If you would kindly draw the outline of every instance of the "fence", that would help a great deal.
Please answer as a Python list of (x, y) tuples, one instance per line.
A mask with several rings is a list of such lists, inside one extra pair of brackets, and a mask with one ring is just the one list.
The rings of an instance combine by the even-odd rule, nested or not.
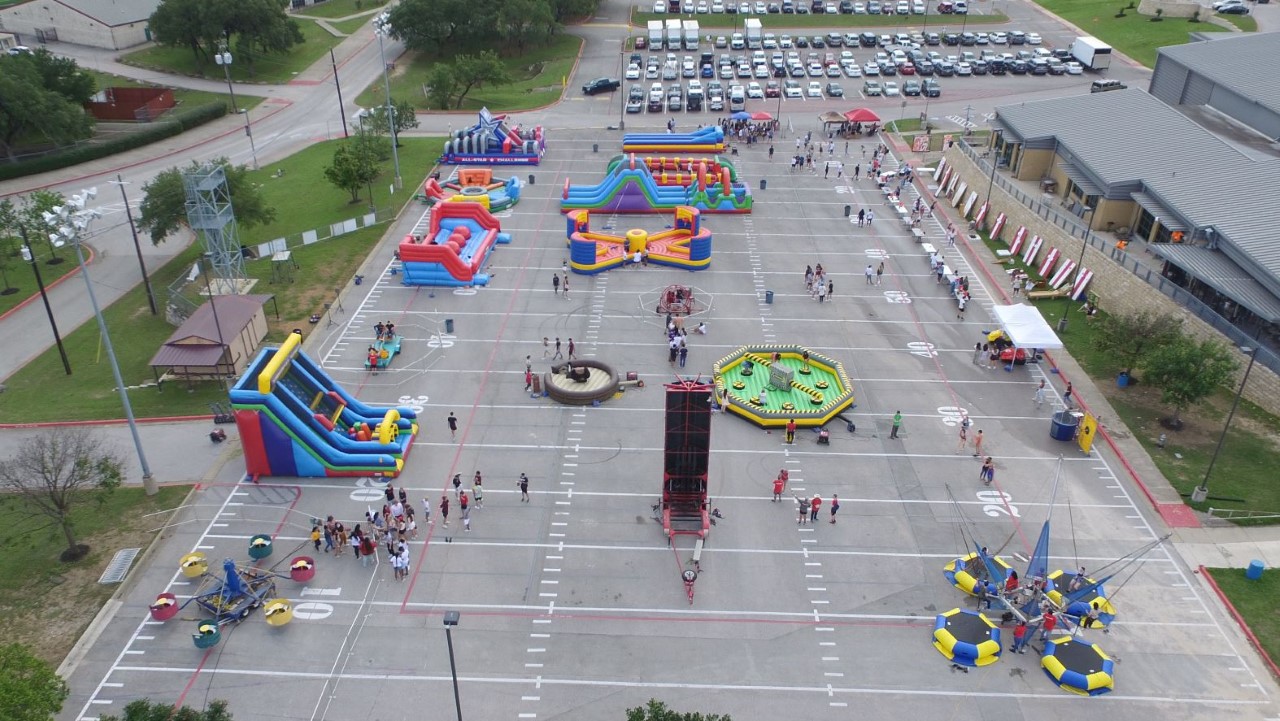
[[(1259, 338), (1231, 322), (1184, 288), (1165, 277), (1160, 270), (1150, 267), (1128, 253), (1094, 234), (1072, 214), (1063, 215), (1054, 207), (1027, 194), (1009, 180), (996, 173), (993, 183), (1036, 215), (1072, 236), (1083, 240), (1121, 266), (1225, 336), (1235, 345), (1257, 348), (1257, 363), (1280, 375), (1280, 355)], [(990, 178), (992, 171), (991, 164), (984, 155), (963, 140), (959, 140), (956, 145)]]
[[(258, 263), (270, 263), (273, 255), (278, 252), (289, 251), (342, 236), (358, 230), (386, 223), (394, 219), (396, 212), (393, 208), (382, 208), (366, 214), (334, 223), (325, 228), (309, 230), (250, 246), (241, 246), (248, 265)], [(199, 266), (194, 266), (191, 271), (175, 280), (167, 289), (168, 299), (166, 310), (166, 319), (175, 326), (180, 325), (205, 301), (202, 285), (195, 282), (200, 276)]]

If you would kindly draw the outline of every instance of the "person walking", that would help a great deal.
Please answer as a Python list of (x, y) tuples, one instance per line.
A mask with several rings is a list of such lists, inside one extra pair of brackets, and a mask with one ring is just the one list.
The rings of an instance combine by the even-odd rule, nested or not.
[(809, 502), (810, 508), (809, 522), (813, 523), (817, 522), (819, 513), (822, 505), (822, 498), (817, 494), (815, 494)]
[(882, 278), (884, 273), (884, 263), (885, 262), (881, 261), (876, 269), (875, 284), (879, 286), (882, 282)]
[(989, 486), (992, 484), (994, 477), (994, 467), (993, 458), (988, 456), (984, 461), (981, 469), (980, 470), (980, 480), (982, 480), (984, 485)]
[(984, 440), (984, 433), (980, 428), (976, 433), (973, 440), (974, 450), (972, 457), (978, 458), (982, 455), (982, 451)]
[(453, 476), (452, 483), (455, 493), (455, 497), (461, 496), (461, 488), (462, 484), (461, 479), (461, 475), (462, 474), (458, 473)]
[(530, 499), (528, 494), (529, 480), (525, 473), (521, 473), (517, 484), (521, 494), (521, 502), (528, 503)]
[(1036, 408), (1040, 408), (1045, 401), (1046, 392), (1045, 381), (1041, 379), (1035, 392), (1033, 400)]
[(553, 360), (561, 359), (563, 358), (562, 347), (561, 341), (559, 337), (556, 337), (554, 345), (554, 353), (551, 359)]
[(900, 410), (895, 411), (892, 421), (891, 432), (889, 438), (892, 439), (898, 439), (898, 435), (902, 422), (902, 416)]
[(860, 228), (865, 222), (866, 213), (865, 209), (860, 209), (857, 216), (857, 223)]
[(986, 354), (986, 351), (984, 351), (982, 343), (979, 342), (975, 344), (973, 363), (980, 366)]
[(544, 336), (542, 340), (543, 350), (543, 358), (546, 359), (549, 357), (550, 351), (549, 338)]
[(442, 521), (443, 528), (448, 528), (448, 519), (450, 503), (447, 494), (442, 494), (441, 501), (439, 505), (439, 510)]
[(456, 417), (453, 412), (450, 412), (447, 420), (447, 424), (450, 430), (452, 439), (456, 439), (456, 433), (458, 426), (458, 422)]
[(1025, 620), (1019, 620), (1013, 631), (1013, 642), (1010, 653), (1025, 653), (1025, 647), (1028, 635), (1028, 628)]
[(678, 363), (680, 368), (684, 368), (686, 366), (688, 351), (687, 345), (682, 340), (679, 345), (678, 354)]
[(459, 506), (460, 516), (464, 525), (464, 531), (469, 531), (470, 505), (470, 499), (466, 492), (464, 491), (459, 494)]
[(569, 295), (569, 276), (566, 274), (564, 274), (562, 283), (563, 295), (567, 299)]
[(830, 509), (830, 517), (829, 524), (836, 524), (836, 516), (840, 506), (837, 494), (833, 494)]
[(826, 294), (828, 298), (833, 298), (834, 294), (834, 283), (832, 279), (827, 282)]
[(574, 342), (572, 338), (570, 337), (567, 342), (568, 360), (576, 360), (576, 347)]
[(780, 502), (788, 479), (788, 472), (783, 468), (773, 482), (773, 497), (772, 502)]
[(560, 275), (553, 273), (553, 293), (557, 295), (559, 294), (560, 284)]
[(963, 419), (959, 425), (958, 439), (958, 444), (955, 452), (958, 453), (962, 452), (968, 446), (967, 426), (968, 428), (967, 419)]
[(483, 508), (483, 496), (482, 479), (478, 470), (474, 478), (473, 477), (472, 496), (476, 508)]
[(1067, 408), (1071, 408), (1073, 404), (1072, 398), (1073, 390), (1073, 386), (1071, 382), (1068, 382), (1063, 397), (1064, 404)]
[(874, 211), (868, 208), (866, 215), (866, 223), (869, 227), (871, 225), (874, 219)]
[(785, 441), (788, 445), (794, 443), (795, 433), (797, 425), (794, 418), (790, 418), (785, 425)]

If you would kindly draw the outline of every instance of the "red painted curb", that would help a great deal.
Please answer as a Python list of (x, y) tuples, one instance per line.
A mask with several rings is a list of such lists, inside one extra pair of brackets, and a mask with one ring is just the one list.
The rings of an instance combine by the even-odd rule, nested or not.
[(1258, 639), (1244, 619), (1218, 585), (1207, 568), (1201, 564), (1197, 570), (1208, 582), (1210, 586), (1232, 616), (1257, 652), (1262, 658), (1274, 676), (1280, 679), (1280, 668), (1260, 643)]
[[(0, 430), (29, 429), (119, 425), (127, 423), (125, 418), (98, 420), (43, 422), (19, 424), (0, 424)], [(212, 420), (213, 415), (193, 415), (186, 416), (136, 418), (135, 422), (141, 424), (150, 424), (193, 421), (200, 420)]]
[[(38, 289), (36, 293), (28, 297), (9, 310), (0, 315), (0, 322), (2, 322), (11, 316), (32, 303), (40, 296)], [(46, 293), (52, 290), (70, 278), (74, 277), (80, 273), (80, 268), (78, 263), (76, 269), (45, 285)], [(89, 256), (86, 260), (86, 265), (92, 263), (96, 256), (91, 246), (85, 246), (89, 252)]]
[[(1169, 504), (1158, 501), (1126, 458), (1104, 426), (1099, 423), (1097, 431), (1105, 440), (1124, 468), (1165, 524), (1172, 528), (1201, 528), (1200, 520), (1192, 514), (1187, 513), (1189, 509), (1183, 504)], [(985, 263), (976, 264), (997, 290), (998, 296), (1006, 303), (1011, 302), (1007, 294), (1003, 283), (999, 283)], [(977, 251), (969, 244), (967, 234), (961, 232), (961, 226), (968, 226), (962, 217), (957, 228), (958, 241), (963, 243), (971, 257), (979, 257)], [(911, 150), (890, 135), (887, 141), (902, 155), (904, 165), (910, 157)], [(1049, 361), (1050, 365), (1064, 381), (1070, 381), (1053, 359), (1052, 354), (1047, 351), (1043, 354)], [(940, 199), (928, 191), (927, 182), (922, 182), (916, 187), (922, 196), (932, 198), (935, 202)], [(1089, 407), (1077, 396), (1077, 405), (1088, 413)], [(947, 206), (944, 202), (942, 215), (950, 221), (950, 216), (946, 213)], [(920, 179), (919, 175), (913, 175), (913, 179)]]

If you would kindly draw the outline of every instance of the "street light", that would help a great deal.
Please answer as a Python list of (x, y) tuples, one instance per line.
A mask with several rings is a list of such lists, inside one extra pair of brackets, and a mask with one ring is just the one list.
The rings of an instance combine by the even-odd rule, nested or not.
[(122, 176), (118, 173), (115, 181), (108, 180), (108, 182), (119, 187), (121, 192), (126, 214), (137, 256), (143, 281), (147, 294), (149, 305), (152, 315), (159, 315), (154, 294), (152, 289), (143, 258), (136, 228), (125, 189), (126, 182), (122, 180)]
[(387, 99), (386, 115), (390, 131), (394, 169), (394, 181), (396, 189), (401, 189), (402, 181), (397, 146), (397, 133), (386, 59), (383, 38), (392, 32), (389, 13), (383, 12), (375, 17), (373, 24), (375, 33), (378, 39)]
[[(215, 62), (224, 68), (224, 73), (231, 98), (233, 112), (241, 112), (236, 105), (232, 83), (230, 76), (230, 67), (233, 62), (233, 58), (224, 41), (219, 51), (214, 56)], [(256, 171), (259, 167), (251, 127), (249, 113), (247, 109), (243, 111), (245, 122), (245, 133), (250, 142), (253, 167)]]
[(44, 283), (33, 250), (29, 245), (25, 226), (19, 225), (20, 232), (23, 242), (21, 252), (22, 258), (30, 263), (37, 282), (40, 294), (44, 304), (55, 340), (66, 374), (72, 376), (72, 371), (66, 351), (54, 317)]
[(451, 670), (456, 711), (457, 715), (457, 721), (462, 721), (458, 681), (453, 647), (451, 635), (451, 629), (458, 625), (460, 615), (458, 611), (446, 611), (443, 617), (443, 623), (445, 627)]
[[(1076, 272), (1078, 277), (1082, 266), (1086, 248), (1088, 247), (1090, 240), (1091, 228), (1097, 206), (1086, 206), (1086, 209), (1089, 213), (1089, 219), (1086, 226), (1086, 231), (1082, 240), (1082, 246), (1079, 260), (1076, 266)], [(1067, 329), (1070, 307), (1073, 299), (1069, 290), (1065, 298), (1064, 312), (1057, 325), (1057, 330), (1060, 334)]]
[(123, 380), (105, 320), (98, 304), (82, 249), (83, 237), (91, 221), (102, 216), (98, 210), (86, 208), (87, 202), (97, 196), (95, 187), (68, 198), (66, 204), (52, 208), (52, 212), (45, 212), (42, 216), (52, 231), (48, 236), (55, 248), (70, 243), (74, 246), (81, 273), (85, 283), (107, 356), (110, 364), (142, 470), (143, 485), (147, 495), (156, 495), (158, 489), (144, 452), (126, 387)]
[(1239, 349), (1250, 356), (1250, 360), (1238, 389), (1224, 427), (1209, 463), (1203, 480), (1193, 491), (1191, 495), (1192, 502), (1200, 503), (1206, 500), (1208, 492), (1207, 485), (1217, 458), (1223, 446), (1227, 434), (1258, 353), (1258, 348), (1242, 347)]

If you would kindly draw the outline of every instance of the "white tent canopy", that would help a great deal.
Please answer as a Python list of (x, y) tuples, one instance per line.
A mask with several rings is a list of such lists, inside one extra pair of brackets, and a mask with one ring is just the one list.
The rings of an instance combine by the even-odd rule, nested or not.
[(1014, 344), (1022, 348), (1060, 349), (1065, 347), (1050, 327), (1036, 307), (1024, 304), (994, 306), (995, 315), (1005, 333)]

